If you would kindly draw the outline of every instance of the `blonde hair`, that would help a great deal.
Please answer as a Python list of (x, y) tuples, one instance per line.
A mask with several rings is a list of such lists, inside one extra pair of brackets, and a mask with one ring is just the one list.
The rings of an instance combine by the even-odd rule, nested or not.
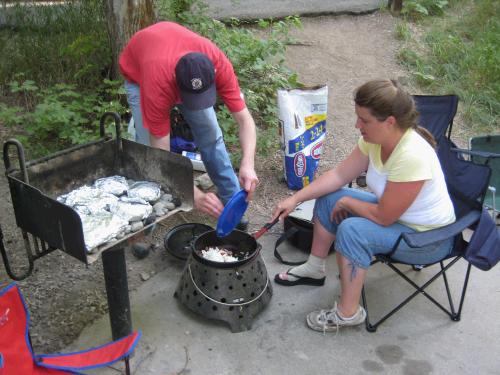
[(418, 125), (418, 113), (412, 96), (395, 80), (384, 79), (386, 80), (375, 80), (369, 81), (356, 89), (354, 96), (354, 100), (357, 105), (368, 109), (372, 115), (380, 121), (386, 120), (389, 116), (393, 116), (396, 120), (397, 125), (400, 129), (405, 130), (409, 128), (414, 128), (434, 149), (436, 145), (436, 141), (430, 132), (426, 129)]

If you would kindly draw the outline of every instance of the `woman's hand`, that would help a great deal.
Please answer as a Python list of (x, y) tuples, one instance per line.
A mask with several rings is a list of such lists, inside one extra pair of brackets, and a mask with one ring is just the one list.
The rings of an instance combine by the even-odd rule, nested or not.
[(342, 197), (337, 201), (335, 206), (332, 211), (331, 217), (331, 221), (335, 221), (336, 224), (340, 224), (341, 221), (347, 218), (350, 212), (346, 209), (345, 210), (344, 205), (348, 197)]
[(295, 195), (285, 199), (278, 203), (273, 212), (272, 221), (278, 217), (283, 220), (287, 215), (294, 210), (299, 202), (295, 199)]

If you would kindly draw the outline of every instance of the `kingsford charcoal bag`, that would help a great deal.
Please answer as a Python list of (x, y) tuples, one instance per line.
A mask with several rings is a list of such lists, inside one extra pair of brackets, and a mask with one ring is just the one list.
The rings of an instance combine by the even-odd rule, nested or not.
[(312, 181), (319, 162), (326, 133), (327, 103), (328, 89), (326, 85), (311, 88), (287, 90), (278, 90), (278, 98), (279, 118), (281, 127), (282, 147), (284, 154), (284, 174), (289, 188), (298, 190), (308, 185)]

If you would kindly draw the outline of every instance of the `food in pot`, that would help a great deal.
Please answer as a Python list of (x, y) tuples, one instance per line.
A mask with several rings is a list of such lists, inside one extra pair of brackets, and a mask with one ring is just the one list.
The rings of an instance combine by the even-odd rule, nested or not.
[(201, 250), (202, 256), (205, 259), (216, 262), (234, 262), (238, 261), (238, 258), (234, 257), (232, 252), (229, 250), (223, 248), (213, 247), (208, 247), (204, 250)]

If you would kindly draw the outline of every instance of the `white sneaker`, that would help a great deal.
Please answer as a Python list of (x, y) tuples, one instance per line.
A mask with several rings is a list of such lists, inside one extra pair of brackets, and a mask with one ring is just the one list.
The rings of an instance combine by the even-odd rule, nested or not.
[(323, 333), (337, 331), (340, 326), (353, 326), (361, 324), (366, 320), (366, 312), (363, 307), (359, 306), (355, 314), (349, 318), (341, 318), (338, 313), (337, 302), (335, 302), (334, 307), (328, 310), (324, 309), (311, 312), (307, 315), (306, 320), (309, 327), (313, 330), (323, 332)]

